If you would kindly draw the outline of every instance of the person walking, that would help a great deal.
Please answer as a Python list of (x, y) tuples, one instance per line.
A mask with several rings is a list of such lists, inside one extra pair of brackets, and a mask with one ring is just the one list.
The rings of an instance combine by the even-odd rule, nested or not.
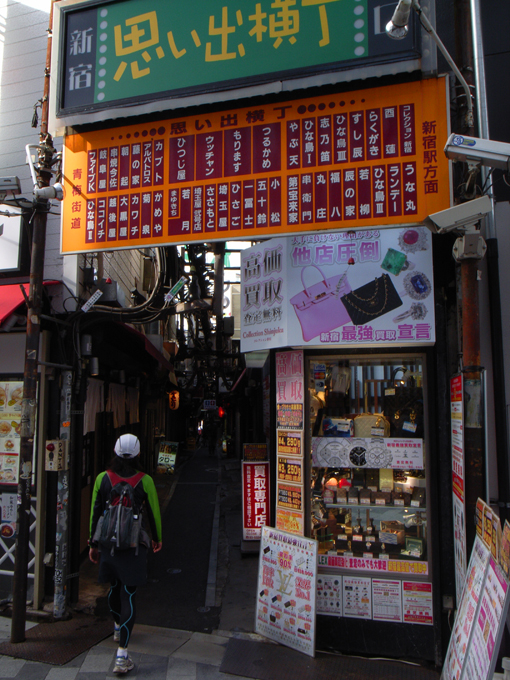
[[(99, 565), (99, 582), (112, 584), (108, 595), (108, 604), (114, 620), (114, 640), (119, 642), (113, 674), (125, 674), (135, 667), (128, 654), (128, 646), (135, 621), (135, 597), (138, 586), (145, 585), (147, 580), (147, 555), (150, 544), (154, 553), (160, 552), (162, 545), (161, 517), (157, 492), (152, 477), (139, 470), (140, 441), (134, 434), (124, 434), (119, 437), (115, 445), (115, 454), (109, 464), (108, 469), (97, 476), (93, 490), (90, 520), (89, 559), (94, 563)], [(136, 546), (123, 549), (119, 548), (120, 543), (111, 543), (111, 548), (101, 541), (101, 529), (106, 519), (106, 512), (112, 505), (112, 499), (118, 489), (126, 489), (124, 498), (132, 498), (133, 506), (141, 510), (146, 508), (152, 537), (152, 542), (143, 528), (140, 533), (140, 541)], [(121, 504), (128, 505), (128, 500), (121, 500)], [(132, 490), (132, 494), (127, 488), (127, 484)]]

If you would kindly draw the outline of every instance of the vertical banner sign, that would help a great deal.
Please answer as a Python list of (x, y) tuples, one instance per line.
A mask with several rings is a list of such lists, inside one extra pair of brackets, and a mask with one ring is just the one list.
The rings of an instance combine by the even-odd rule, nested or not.
[[(66, 136), (64, 152), (64, 197), (62, 215), (62, 253), (72, 253), (229, 239), (256, 240), (283, 235), (324, 233), (332, 230), (377, 229), (383, 226), (421, 224), (429, 214), (450, 207), (450, 177), (448, 161), (441, 150), (449, 131), (445, 78), (326, 96), (212, 112)], [(405, 259), (389, 254), (386, 269), (396, 275), (405, 268)], [(408, 255), (419, 251), (416, 234), (409, 234), (406, 241)], [(416, 279), (417, 294), (427, 287), (425, 280)], [(420, 271), (410, 255), (407, 269)]]
[(452, 471), (454, 539), (455, 570), (457, 603), (463, 590), (466, 573), (467, 559), (465, 509), (465, 481), (464, 458), (464, 412), (463, 375), (459, 374), (450, 378), (450, 403), (451, 425)]
[(298, 536), (265, 526), (262, 531), (259, 565), (256, 612), (256, 632), (280, 643), (311, 656), (315, 656), (315, 631), (318, 541)]
[[(276, 353), (277, 430), (277, 443), (278, 459), (276, 511), (276, 528), (299, 535), (304, 535), (304, 502), (303, 451), (302, 444), (304, 428), (304, 403), (305, 399), (304, 376), (304, 359), (302, 350), (282, 352)], [(279, 455), (285, 453), (289, 455)]]
[(242, 466), (243, 481), (242, 485), (243, 517), (243, 540), (260, 540), (262, 527), (268, 523), (269, 515), (269, 462), (249, 462), (243, 461)]

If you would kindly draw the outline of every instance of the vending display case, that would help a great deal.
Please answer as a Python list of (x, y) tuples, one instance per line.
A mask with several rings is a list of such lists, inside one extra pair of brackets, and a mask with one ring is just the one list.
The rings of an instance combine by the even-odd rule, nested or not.
[(354, 629), (359, 639), (366, 639), (367, 630), (361, 631), (360, 622), (394, 625), (405, 630), (401, 638), (413, 638), (412, 624), (420, 624), (422, 641), (431, 637), (424, 627), (433, 627), (433, 611), (429, 499), (427, 470), (426, 423), (424, 355), (419, 354), (383, 356), (309, 356), (307, 368), (309, 414), (307, 438), (310, 455), (310, 535), (317, 539), (319, 549), (318, 614), (349, 620), (349, 630), (342, 629), (344, 639)]

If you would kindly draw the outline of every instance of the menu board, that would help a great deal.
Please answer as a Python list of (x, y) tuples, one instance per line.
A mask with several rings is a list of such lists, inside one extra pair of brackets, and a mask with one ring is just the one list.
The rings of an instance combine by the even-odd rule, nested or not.
[(21, 421), (21, 404), (23, 396), (23, 382), (14, 381), (10, 382), (0, 382), (0, 484), (18, 485), (19, 464)]
[(256, 632), (280, 643), (311, 656), (315, 656), (315, 627), (318, 545), (316, 541), (265, 526), (262, 530), (259, 563), (256, 611)]

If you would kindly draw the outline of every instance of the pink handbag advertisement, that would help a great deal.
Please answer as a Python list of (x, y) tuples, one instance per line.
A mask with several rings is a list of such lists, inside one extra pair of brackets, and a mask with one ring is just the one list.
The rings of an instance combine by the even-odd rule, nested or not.
[[(326, 278), (322, 269), (316, 265), (309, 265), (301, 270), (301, 279), (303, 286), (303, 291), (292, 297), (290, 301), (299, 320), (304, 341), (308, 341), (322, 333), (328, 332), (350, 322), (350, 317), (340, 297), (352, 291), (347, 279), (347, 270), (342, 274)], [(314, 269), (316, 280), (318, 271), (321, 278), (318, 282), (307, 286), (305, 279), (311, 280)]]

